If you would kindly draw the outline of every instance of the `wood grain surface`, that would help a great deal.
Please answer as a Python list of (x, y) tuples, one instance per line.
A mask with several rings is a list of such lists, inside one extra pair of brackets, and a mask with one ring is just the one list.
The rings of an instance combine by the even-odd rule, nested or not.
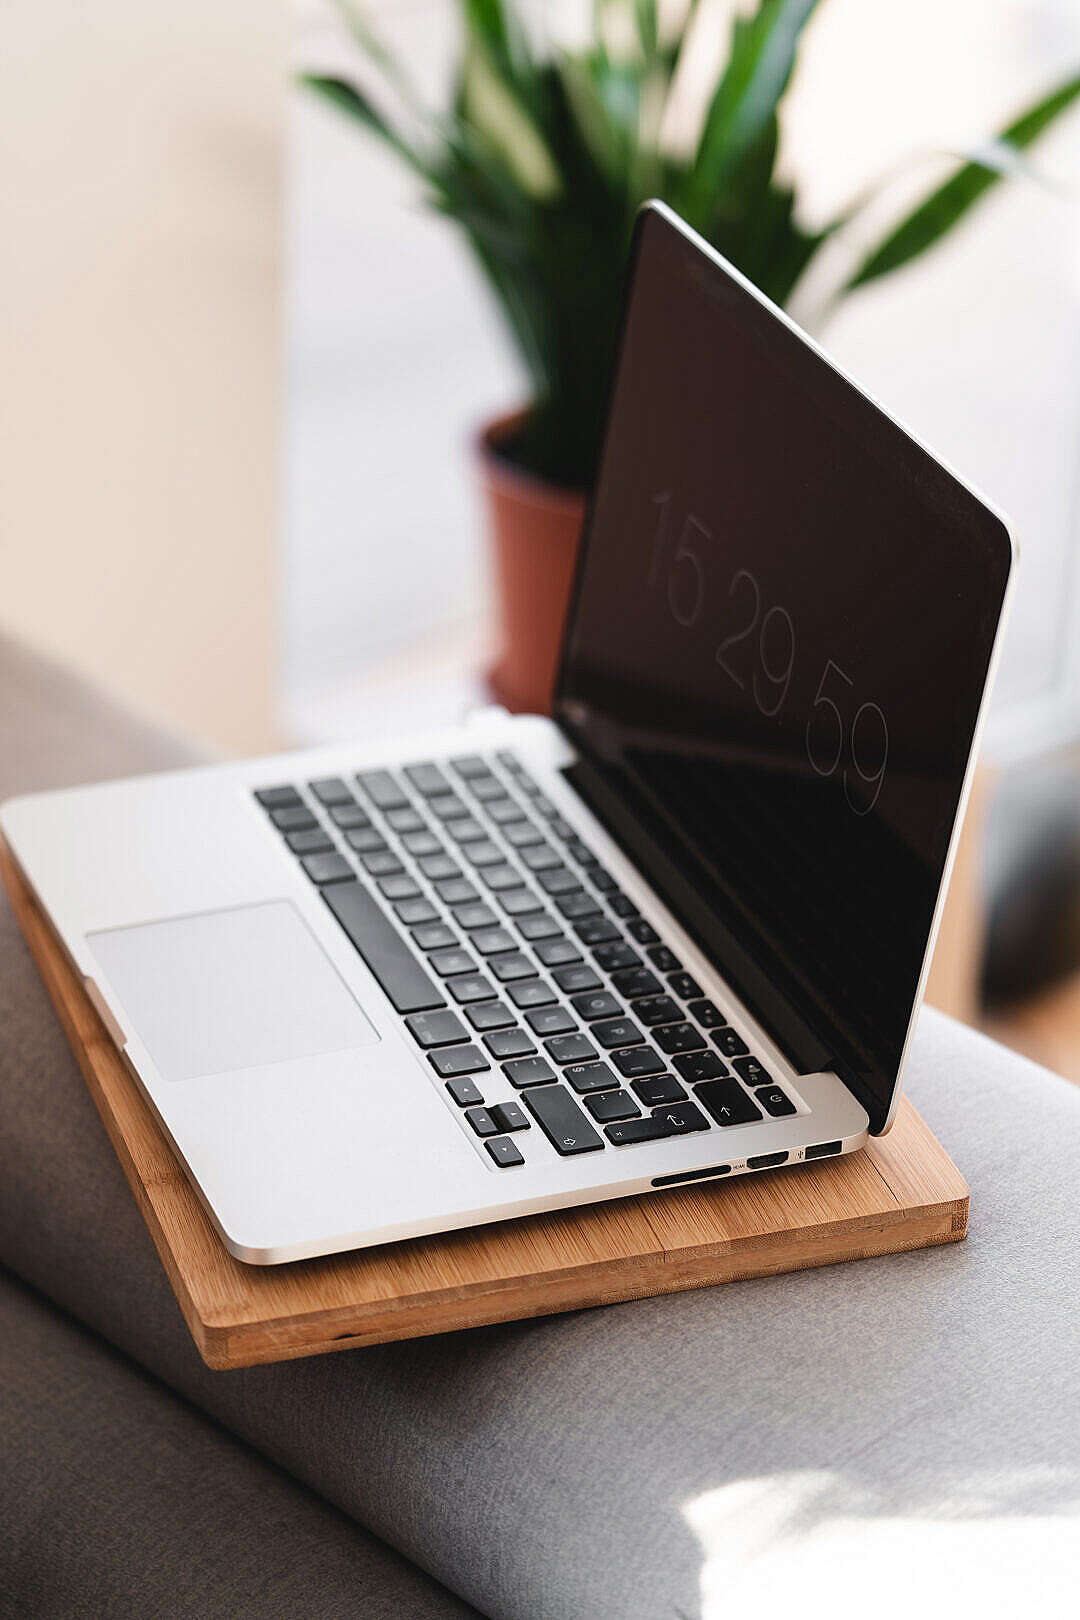
[(0, 867), (8, 894), (202, 1357), (211, 1368), (226, 1369), (575, 1309), (962, 1240), (967, 1230), (968, 1190), (965, 1181), (914, 1108), (905, 1099), (892, 1132), (853, 1156), (715, 1182), (270, 1268), (245, 1265), (227, 1253), (59, 941), (1, 842)]

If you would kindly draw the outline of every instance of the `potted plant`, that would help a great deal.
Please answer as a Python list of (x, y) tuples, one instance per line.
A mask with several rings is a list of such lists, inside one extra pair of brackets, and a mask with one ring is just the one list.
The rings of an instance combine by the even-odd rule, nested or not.
[[(688, 0), (673, 31), (660, 28), (656, 0), (594, 0), (591, 40), (581, 49), (536, 48), (515, 0), (461, 0), (463, 45), (450, 105), (430, 110), (357, 10), (342, 0), (347, 23), (397, 113), (378, 107), (367, 91), (340, 78), (306, 73), (304, 82), (390, 146), (422, 180), (433, 206), (458, 222), (500, 306), (529, 375), (531, 397), (525, 409), (491, 423), (479, 440), (490, 513), (503, 648), (491, 682), (498, 698), (514, 709), (547, 710), (585, 503), (598, 456), (629, 235), (637, 209), (647, 197), (662, 197), (774, 301), (784, 306), (820, 250), (867, 206), (869, 193), (819, 230), (800, 222), (795, 192), (776, 173), (780, 107), (791, 79), (800, 38), (818, 0), (757, 0), (756, 10), (735, 18), (727, 58), (690, 145), (671, 143), (668, 117), (697, 35), (699, 0)], [(1017, 167), (1017, 157), (1080, 93), (1080, 75), (1074, 75), (1020, 116), (850, 266), (833, 297), (852, 292), (908, 263), (942, 238), (995, 183)]]

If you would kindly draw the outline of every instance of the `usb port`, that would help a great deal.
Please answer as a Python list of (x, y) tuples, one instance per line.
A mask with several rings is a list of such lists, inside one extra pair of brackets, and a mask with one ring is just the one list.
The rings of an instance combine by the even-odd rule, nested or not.
[(806, 1160), (811, 1160), (839, 1154), (843, 1145), (840, 1140), (817, 1144), (806, 1149), (804, 1156)]
[(749, 1169), (767, 1168), (783, 1164), (787, 1161), (789, 1154), (785, 1151), (771, 1153), (748, 1157), (747, 1164)]

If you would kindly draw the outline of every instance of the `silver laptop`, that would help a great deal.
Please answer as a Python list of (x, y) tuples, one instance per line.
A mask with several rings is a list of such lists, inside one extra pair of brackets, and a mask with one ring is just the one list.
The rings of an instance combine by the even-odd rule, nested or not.
[(483, 712), (465, 725), (383, 747), (341, 746), (24, 798), (3, 807), (2, 832), (232, 1254), (266, 1265), (852, 1152), (891, 1125), (959, 823), (1014, 556), (1003, 520), (898, 427), (721, 258), (660, 205), (640, 216), (601, 467), (581, 555), (552, 719)]

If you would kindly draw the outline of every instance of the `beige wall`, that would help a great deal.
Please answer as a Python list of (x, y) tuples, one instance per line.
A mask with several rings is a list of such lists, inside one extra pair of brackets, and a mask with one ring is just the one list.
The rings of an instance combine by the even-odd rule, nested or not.
[(278, 313), (279, 156), (287, 19), (281, 0), (190, 0), (182, 7), (126, 0), (7, 0), (0, 53), (0, 622), (101, 677), (138, 705), (228, 746), (259, 747), (273, 736), (272, 652), (280, 345)]

